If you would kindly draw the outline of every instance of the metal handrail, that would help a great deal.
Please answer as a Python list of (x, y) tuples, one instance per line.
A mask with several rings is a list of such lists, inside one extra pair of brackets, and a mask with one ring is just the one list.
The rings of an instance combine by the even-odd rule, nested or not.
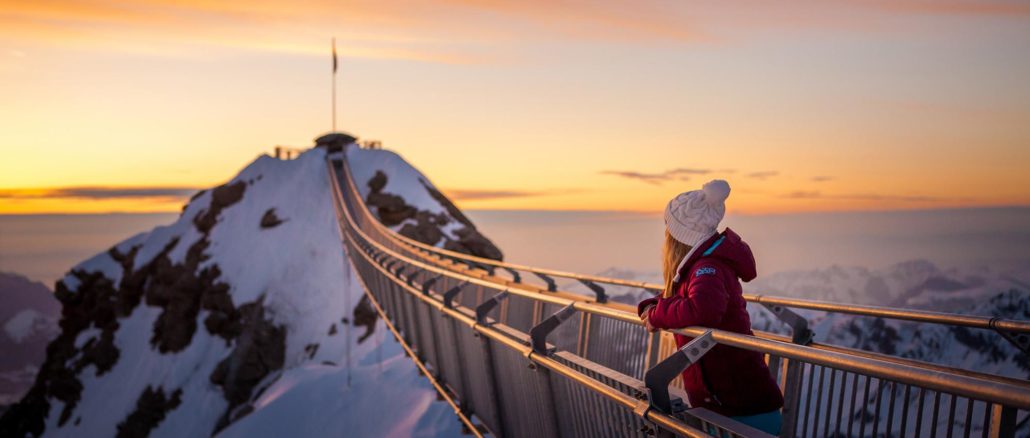
[[(686, 424), (679, 419), (658, 411), (650, 410), (647, 403), (618, 391), (611, 387), (579, 372), (545, 355), (534, 355), (531, 348), (507, 334), (483, 324), (479, 320), (453, 308), (441, 301), (434, 301), (423, 290), (419, 290), (409, 283), (401, 281), (387, 268), (382, 264), (385, 260), (379, 260), (361, 251), (348, 251), (349, 258), (354, 257), (354, 253), (363, 258), (402, 289), (406, 289), (413, 296), (432, 304), (435, 309), (470, 327), (475, 331), (517, 352), (531, 361), (574, 381), (578, 384), (628, 409), (641, 417), (681, 436), (696, 438), (703, 438), (710, 435)], [(339, 224), (342, 234), (348, 237), (347, 241), (353, 244), (358, 241), (381, 248), (380, 244), (371, 239), (355, 224), (346, 207), (342, 206), (342, 196), (338, 191), (338, 187), (333, 184), (334, 201), (337, 205), (337, 213), (347, 219)], [(406, 343), (403, 336), (389, 320), (388, 316), (383, 308), (359, 275), (358, 277), (375, 309), (384, 319), (391, 332), (426, 376), (432, 376), (413, 350)], [(454, 407), (460, 418), (478, 436), (478, 431), (445, 388), (437, 382), (435, 378), (431, 378), (431, 382), (436, 390)], [(416, 261), (414, 266), (430, 268), (430, 266)], [(481, 280), (465, 276), (473, 283), (481, 282)], [(486, 287), (493, 283), (483, 282)]]
[[(975, 399), (986, 400), (1030, 411), (1030, 383), (1017, 384), (1013, 382), (1003, 383), (990, 378), (953, 373), (919, 367), (914, 365), (824, 350), (720, 330), (712, 330), (714, 342), (726, 345), (853, 372), (864, 375), (955, 394)], [(570, 306), (582, 312), (606, 317), (637, 325), (643, 325), (636, 314), (600, 304), (541, 294), (535, 291), (522, 289), (515, 285), (502, 285), (409, 258), (376, 242), (352, 222), (349, 211), (343, 208), (351, 228), (359, 238), (390, 258), (421, 270), (447, 276), (462, 281), (523, 297), (532, 300), (563, 306)], [(711, 329), (697, 327), (667, 331), (691, 337), (698, 336)]]
[[(839, 422), (845, 393), (850, 394), (849, 415), (856, 406), (864, 406), (861, 416), (848, 421), (846, 432), (851, 433), (851, 420), (858, 420), (860, 436), (867, 424), (865, 409), (873, 408), (872, 431), (880, 430), (880, 395), (888, 397), (884, 400), (886, 432), (892, 431), (891, 422), (899, 418), (901, 430), (906, 432), (906, 419), (914, 420), (917, 435), (923, 412), (934, 415), (929, 429), (931, 436), (935, 436), (938, 408), (943, 400), (950, 400), (950, 413), (945, 412), (948, 424), (955, 418), (956, 397), (965, 399), (960, 403), (966, 417), (964, 436), (970, 436), (970, 419), (976, 406), (982, 407), (976, 415), (983, 420), (984, 436), (1014, 436), (1018, 418), (1024, 417), (1030, 402), (1030, 383), (962, 370), (957, 370), (907, 359), (878, 356), (874, 353), (855, 351), (840, 347), (814, 345), (807, 347), (734, 333), (715, 331), (712, 340), (726, 346), (766, 353), (772, 368), (774, 360), (786, 367), (783, 373), (776, 371), (784, 386), (784, 436), (809, 436), (808, 426), (821, 427), (816, 423), (809, 423), (809, 416), (815, 402), (815, 422), (826, 424), (824, 433), (828, 433), (831, 417), (828, 410), (820, 417), (820, 399), (812, 394), (814, 378), (819, 377), (816, 395), (823, 392), (823, 376), (829, 371), (829, 392), (839, 395), (836, 414)], [(477, 291), (471, 295), (463, 293), (454, 310), (466, 316), (462, 320), (481, 335), (508, 346), (529, 349), (529, 342), (516, 335), (520, 332), (507, 325), (513, 322), (519, 327), (526, 327), (523, 319), (508, 320), (517, 303), (533, 302), (533, 325), (541, 320), (541, 312), (554, 305), (568, 307), (580, 313), (580, 339), (572, 351), (536, 354), (530, 349), (524, 357), (547, 369), (551, 367), (537, 359), (562, 358), (579, 357), (588, 368), (573, 370), (595, 384), (597, 389), (576, 379), (578, 384), (598, 392), (633, 394), (635, 386), (614, 388), (606, 376), (612, 374), (596, 374), (595, 366), (627, 376), (640, 374), (639, 365), (619, 365), (619, 357), (609, 357), (613, 350), (598, 356), (593, 348), (607, 345), (601, 337), (595, 343), (584, 335), (599, 330), (621, 327), (625, 330), (642, 330), (634, 310), (623, 304), (593, 302), (587, 297), (564, 292), (548, 293), (534, 285), (508, 282), (475, 268), (429, 258), (392, 238), (390, 233), (383, 233), (379, 223), (363, 205), (351, 186), (345, 202), (343, 192), (344, 179), (338, 177), (332, 163), (327, 163), (329, 172), (336, 180), (332, 187), (337, 209), (346, 219), (340, 221), (341, 230), (346, 237), (345, 243), (367, 273), (369, 267), (377, 279), (377, 290), (394, 290), (385, 297), (395, 296), (398, 286), (414, 297), (438, 309), (451, 306), (454, 291), (466, 290)], [(387, 304), (396, 309), (390, 315), (415, 332), (404, 334), (418, 338), (417, 315), (412, 314), (412, 308), (392, 297)], [(645, 364), (651, 364), (664, 355), (670, 338), (649, 334)], [(510, 295), (503, 306), (499, 306), (497, 325), (484, 319), (483, 304)], [(918, 406), (912, 406), (920, 416), (907, 418), (909, 387), (918, 394)], [(704, 328), (688, 328), (669, 332), (697, 338)], [(650, 416), (655, 412), (633, 408), (633, 413), (657, 423), (663, 423)], [(865, 392), (857, 405), (855, 399), (860, 378), (865, 380)], [(904, 392), (903, 399), (897, 400), (894, 394), (895, 385), (900, 385)], [(897, 417), (894, 401), (900, 401), (907, 408)], [(922, 401), (925, 395), (936, 393), (926, 406), (933, 411), (924, 410)], [(835, 391), (833, 376), (841, 372), (841, 388)], [(843, 386), (848, 374), (853, 376), (849, 393)], [(872, 400), (868, 399), (871, 379), (876, 381)], [(467, 305), (476, 308), (476, 317), (472, 316)], [(525, 304), (519, 304), (520, 314), (525, 315)], [(664, 424), (665, 430), (682, 431)], [(495, 365), (488, 360), (486, 365), (491, 371)], [(801, 387), (807, 381), (807, 397)], [(427, 293), (434, 283), (440, 288)], [(488, 423), (505, 430), (504, 424)], [(734, 434), (731, 427), (719, 429)], [(496, 337), (489, 332), (496, 329), (500, 335)], [(439, 291), (448, 290), (440, 299)], [(362, 216), (356, 221), (352, 214)]]
[[(763, 294), (743, 294), (744, 299), (749, 302), (787, 307), (863, 316), (984, 329), (1022, 334), (1030, 334), (1030, 321), (1006, 319), (1001, 318), (909, 309), (898, 309), (885, 307), (783, 297)], [(398, 233), (388, 228), (371, 215), (353, 181), (346, 160), (344, 160), (344, 172), (350, 183), (349, 188), (363, 207), (359, 209), (369, 216), (371, 224), (379, 229), (388, 237), (398, 242), (441, 257), (461, 260), (469, 263), (575, 280), (637, 288), (659, 293), (665, 288), (661, 285), (652, 283), (626, 280), (568, 272), (505, 262), (461, 253), (425, 244)]]

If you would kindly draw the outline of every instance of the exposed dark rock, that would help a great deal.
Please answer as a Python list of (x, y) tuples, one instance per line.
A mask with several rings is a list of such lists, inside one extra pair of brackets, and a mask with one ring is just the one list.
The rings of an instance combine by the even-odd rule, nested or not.
[(305, 346), (305, 352), (309, 354), (308, 355), (309, 359), (313, 358), (316, 355), (320, 345), (316, 343), (312, 343)]
[(385, 186), (387, 182), (387, 178), (385, 174), (381, 170), (377, 170), (374, 176), (369, 180), (368, 184), (371, 193), (380, 193)]
[[(381, 223), (387, 226), (396, 226), (409, 219), (415, 219), (415, 223), (406, 223), (398, 230), (399, 234), (429, 245), (436, 245), (441, 239), (445, 239), (444, 248), (450, 250), (485, 258), (503, 260), (503, 253), (488, 239), (479, 232), (471, 222), (447, 197), (420, 178), (420, 182), (433, 198), (437, 200), (447, 210), (448, 214), (437, 214), (419, 210), (407, 204), (401, 196), (382, 192), (388, 181), (388, 177), (380, 170), (367, 182), (370, 189), (366, 203), (378, 217)], [(448, 238), (440, 229), (451, 221), (450, 217), (466, 226), (454, 232), (456, 240)]]
[(454, 234), (460, 239), (456, 241), (450, 239), (445, 243), (444, 248), (450, 250), (469, 254), (480, 257), (496, 260), (503, 260), (503, 253), (493, 243), (474, 228), (465, 227), (461, 229), (455, 230)]
[(238, 324), (241, 329), (238, 336), (235, 340), (236, 346), (232, 352), (218, 364), (210, 376), (210, 381), (221, 388), (230, 406), (216, 425), (216, 432), (229, 424), (229, 414), (235, 408), (248, 401), (254, 388), (270, 373), (282, 369), (285, 357), (285, 345), (286, 331), (284, 326), (274, 324), (271, 319), (266, 319), (264, 313), (263, 299), (240, 306), (238, 310)]
[(243, 196), (246, 186), (245, 182), (239, 181), (233, 184), (227, 184), (219, 186), (213, 189), (211, 202), (208, 209), (194, 217), (194, 224), (201, 233), (207, 234), (217, 222), (217, 218), (221, 210), (239, 201)]
[(368, 184), (370, 190), (365, 203), (370, 206), (385, 226), (395, 226), (410, 218), (414, 218), (418, 211), (416, 208), (407, 204), (402, 197), (393, 194), (383, 193), (382, 190), (387, 183), (387, 176), (381, 171), (377, 171), (375, 175), (369, 180)]
[(378, 318), (378, 314), (373, 307), (367, 296), (363, 296), (353, 311), (353, 316), (354, 326), (361, 326), (365, 327), (365, 332), (358, 338), (358, 344), (362, 343), (374, 333), (376, 324)]
[(444, 236), (440, 227), (448, 223), (449, 219), (444, 215), (435, 215), (426, 211), (418, 211), (415, 216), (416, 224), (406, 223), (397, 233), (429, 245), (436, 245)]
[(167, 413), (178, 407), (181, 403), (181, 389), (175, 391), (170, 397), (166, 397), (162, 388), (155, 389), (148, 386), (139, 397), (136, 408), (127, 418), (117, 425), (117, 438), (128, 438), (145, 437), (166, 418)]
[(336, 132), (323, 135), (315, 139), (316, 147), (325, 147), (329, 153), (342, 151), (344, 147), (355, 142), (357, 138), (346, 133), (340, 132)]
[(418, 211), (416, 208), (409, 205), (399, 196), (391, 194), (381, 193), (369, 193), (366, 200), (366, 204), (373, 208), (382, 223), (387, 226), (395, 226), (410, 218), (414, 217)]
[(285, 221), (277, 216), (275, 212), (275, 208), (269, 208), (263, 215), (260, 222), (260, 227), (264, 229), (276, 227)]
[(337, 334), (337, 328), (335, 323), (333, 324), (332, 324), (328, 332), (328, 336), (333, 336)]

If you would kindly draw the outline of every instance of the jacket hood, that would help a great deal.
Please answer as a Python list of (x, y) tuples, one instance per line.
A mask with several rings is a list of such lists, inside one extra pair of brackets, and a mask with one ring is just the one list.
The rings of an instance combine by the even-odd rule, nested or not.
[(752, 251), (746, 242), (737, 234), (727, 227), (723, 232), (713, 236), (702, 243), (681, 270), (681, 278), (687, 278), (686, 272), (689, 272), (695, 263), (704, 258), (712, 258), (720, 260), (734, 270), (738, 278), (745, 282), (753, 280), (757, 275), (756, 265)]

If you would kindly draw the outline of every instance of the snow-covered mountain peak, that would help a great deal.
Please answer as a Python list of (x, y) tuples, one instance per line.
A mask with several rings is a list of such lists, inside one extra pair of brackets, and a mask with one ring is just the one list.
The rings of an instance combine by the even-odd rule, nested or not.
[[(176, 221), (130, 238), (72, 268), (54, 291), (62, 305), (61, 332), (49, 346), (47, 358), (31, 391), (0, 418), (0, 436), (207, 436), (219, 433), (226, 436), (273, 435), (264, 425), (280, 422), (290, 410), (302, 409), (311, 416), (305, 431), (318, 436), (350, 430), (343, 419), (360, 420), (346, 412), (364, 412), (369, 423), (357, 428), (367, 435), (411, 434), (416, 427), (445, 434), (457, 434), (459, 424), (446, 404), (436, 401), (429, 383), (417, 377), (416, 368), (403, 355), (364, 300), (364, 292), (344, 254), (333, 205), (325, 148), (314, 148), (289, 161), (261, 155), (227, 183), (195, 194)], [(352, 409), (375, 392), (377, 402), (395, 406), (419, 405), (419, 409), (390, 412), (391, 422), (374, 421), (374, 412)], [(393, 391), (383, 390), (386, 375), (407, 383)], [(411, 183), (394, 176), (398, 191)], [(326, 400), (337, 400), (335, 404), (316, 404)], [(275, 400), (291, 400), (288, 407)]]

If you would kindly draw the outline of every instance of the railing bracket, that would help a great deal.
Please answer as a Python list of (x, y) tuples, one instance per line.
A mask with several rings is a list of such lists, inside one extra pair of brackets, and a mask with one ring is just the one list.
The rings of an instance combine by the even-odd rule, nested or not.
[(988, 323), (989, 327), (1015, 346), (1025, 354), (1030, 356), (1030, 334), (1024, 333), (1014, 333), (998, 328), (996, 323), (1003, 318), (994, 317)]
[(508, 290), (503, 290), (477, 306), (475, 310), (477, 323), (487, 325), (487, 316), (498, 304), (509, 296)]
[(546, 282), (549, 292), (555, 292), (557, 289), (555, 280), (551, 277), (545, 274), (538, 272), (534, 272), (534, 274)]
[(712, 330), (708, 330), (703, 334), (695, 338), (673, 354), (651, 368), (645, 374), (644, 381), (648, 391), (650, 406), (659, 411), (666, 414), (671, 414), (677, 412), (673, 409), (681, 407), (682, 401), (674, 402), (670, 399), (669, 384), (674, 378), (682, 373), (687, 367), (696, 362), (716, 344), (712, 338)]
[(520, 273), (516, 270), (506, 266), (503, 268), (512, 275), (514, 283), (521, 283), (521, 277)]
[(462, 291), (462, 290), (469, 282), (465, 281), (453, 287), (447, 291), (443, 295), (443, 303), (445, 308), (452, 309), (453, 307), (453, 299), (456, 295)]
[(813, 331), (809, 329), (809, 325), (806, 319), (789, 308), (780, 305), (765, 303), (761, 303), (764, 307), (772, 313), (782, 322), (792, 328), (792, 343), (799, 345), (807, 345), (811, 343), (815, 335)]
[(530, 332), (531, 344), (533, 351), (537, 353), (546, 355), (550, 353), (546, 346), (546, 337), (562, 323), (577, 312), (574, 306), (574, 304), (570, 303), (550, 316), (531, 328)]
[(441, 274), (435, 277), (430, 278), (426, 282), (422, 283), (421, 288), (423, 295), (429, 295), (431, 286), (437, 282), (441, 278), (445, 276)]
[(603, 287), (590, 280), (583, 279), (579, 279), (579, 281), (590, 289), (595, 293), (596, 298), (596, 302), (601, 303), (607, 302), (607, 297), (605, 291)]

